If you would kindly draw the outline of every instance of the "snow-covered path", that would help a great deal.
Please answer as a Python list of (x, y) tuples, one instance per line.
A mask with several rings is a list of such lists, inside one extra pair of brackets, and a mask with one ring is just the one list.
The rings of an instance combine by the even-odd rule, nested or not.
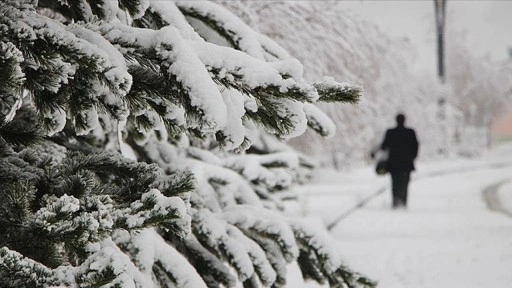
[[(340, 246), (350, 266), (378, 281), (381, 288), (462, 287), (466, 288), (479, 287), (505, 288), (512, 287), (512, 216), (489, 210), (483, 198), (483, 191), (492, 186), (512, 178), (512, 165), (495, 165), (512, 160), (512, 154), (508, 148), (488, 154), (485, 158), (470, 161), (464, 160), (433, 164), (425, 167), (415, 175), (416, 179), (411, 183), (408, 210), (390, 210), (390, 194), (388, 190), (371, 200), (363, 207), (350, 214), (333, 227), (332, 233), (340, 242)], [(389, 179), (378, 178), (368, 169), (351, 174), (345, 179), (324, 173), (316, 180), (318, 186), (312, 185), (304, 195), (303, 208), (307, 213), (319, 216), (328, 224), (347, 208), (345, 203), (336, 208), (336, 201), (344, 199), (352, 199), (352, 205), (388, 183)], [(356, 187), (368, 189), (356, 192)], [(312, 191), (323, 192), (317, 194)]]

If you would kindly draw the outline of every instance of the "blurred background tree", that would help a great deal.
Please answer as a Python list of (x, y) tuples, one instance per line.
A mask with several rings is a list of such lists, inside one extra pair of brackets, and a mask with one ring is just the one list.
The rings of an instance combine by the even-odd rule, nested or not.
[[(263, 33), (269, 35), (306, 66), (304, 78), (315, 79), (328, 75), (362, 85), (365, 95), (357, 106), (336, 105), (320, 106), (337, 124), (338, 133), (326, 141), (309, 132), (289, 142), (300, 151), (307, 151), (320, 159), (323, 164), (340, 169), (367, 165), (369, 151), (382, 140), (386, 128), (394, 125), (394, 116), (399, 112), (407, 114), (407, 124), (416, 128), (421, 144), (420, 157), (425, 160), (452, 155), (475, 156), (486, 149), (490, 125), (500, 114), (512, 97), (510, 63), (498, 65), (487, 58), (474, 56), (464, 44), (463, 32), (454, 29), (449, 16), (446, 20), (444, 56), (446, 84), (440, 83), (436, 75), (415, 68), (416, 49), (406, 38), (394, 37), (387, 34), (374, 24), (360, 18), (345, 7), (343, 1), (301, 2), (286, 1), (268, 2), (239, 0), (235, 1), (220, 1)], [(477, 125), (474, 118), (481, 118)]]

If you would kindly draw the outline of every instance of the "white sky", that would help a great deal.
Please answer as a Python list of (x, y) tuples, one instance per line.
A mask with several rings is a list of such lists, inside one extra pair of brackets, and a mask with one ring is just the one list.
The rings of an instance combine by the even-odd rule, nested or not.
[[(350, 1), (340, 1), (339, 5), (345, 6), (355, 14), (378, 25), (382, 30), (396, 36), (409, 38), (412, 43), (418, 47), (418, 59), (417, 68), (436, 71), (436, 52), (434, 12), (434, 0), (412, 1), (401, 1), (383, 0), (379, 1), (359, 0)], [(512, 1), (502, 0), (493, 1), (489, 0), (471, 1), (447, 0), (447, 24), (458, 30), (467, 30), (467, 43), (475, 54), (479, 56), (488, 54), (493, 60), (498, 61), (509, 59), (508, 49), (512, 47)], [(449, 45), (449, 38), (446, 43)]]

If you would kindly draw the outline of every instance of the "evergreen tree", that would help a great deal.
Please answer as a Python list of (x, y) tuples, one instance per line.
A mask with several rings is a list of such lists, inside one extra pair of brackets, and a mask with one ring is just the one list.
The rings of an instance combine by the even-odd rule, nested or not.
[(315, 101), (355, 103), (361, 92), (359, 88), (326, 79), (310, 85), (303, 80), (301, 64), (268, 38), (256, 32), (222, 7), (206, 1), (98, 0), (3, 0), (0, 6), (0, 287), (231, 287), (242, 281), (244, 287), (285, 287), (287, 262), (297, 261), (304, 277), (335, 287), (371, 287), (376, 284), (344, 266), (332, 241), (325, 231), (298, 219), (290, 219), (280, 212), (282, 201), (305, 176), (312, 166), (307, 159), (278, 142), (301, 134), (308, 126), (326, 136), (333, 134), (333, 123), (314, 105)]

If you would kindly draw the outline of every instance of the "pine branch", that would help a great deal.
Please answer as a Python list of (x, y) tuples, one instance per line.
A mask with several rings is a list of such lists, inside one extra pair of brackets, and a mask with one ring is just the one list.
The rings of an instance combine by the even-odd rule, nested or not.
[(246, 115), (248, 119), (250, 119), (266, 128), (270, 132), (279, 136), (284, 135), (288, 135), (294, 128), (292, 121), (288, 117), (280, 116), (283, 114), (282, 112), (285, 107), (273, 98), (269, 97), (267, 98), (261, 97), (256, 100), (258, 104), (258, 111), (246, 111)]
[[(23, 61), (23, 57), (21, 52), (12, 42), (4, 42), (2, 38), (0, 41), (0, 115), (7, 115), (20, 98), (21, 93), (20, 88), (23, 84), (25, 80), (25, 76), (22, 71), (21, 64)], [(1, 121), (2, 124), (5, 121)]]
[(197, 188), (197, 181), (193, 173), (186, 171), (180, 171), (182, 172), (177, 172), (170, 175), (167, 175), (155, 181), (154, 187), (160, 190), (164, 195), (168, 197), (173, 196), (179, 196), (191, 192), (195, 191)]
[(256, 111), (250, 110), (246, 110), (246, 117), (263, 126), (268, 131), (279, 136), (289, 135), (295, 129), (295, 125), (287, 113), (287, 104), (284, 99), (301, 102), (312, 102), (311, 91), (303, 87), (293, 86), (286, 88), (284, 92), (278, 87), (274, 85), (269, 85), (252, 88), (244, 82), (243, 77), (235, 72), (223, 71), (223, 73), (233, 77), (219, 77), (220, 70), (212, 67), (208, 68), (214, 76), (213, 80), (219, 85), (228, 88), (236, 90), (255, 98), (258, 108)]
[(39, 129), (35, 120), (35, 115), (28, 108), (24, 108), (20, 111), (18, 111), (17, 116), (13, 118), (13, 120), (9, 122), (5, 122), (5, 116), (0, 114), (0, 146), (2, 142), (3, 142), (13, 146), (28, 146), (40, 143), (43, 139), (43, 135)]
[(224, 23), (214, 18), (210, 17), (211, 15), (206, 14), (192, 7), (188, 7), (177, 3), (179, 8), (185, 16), (195, 18), (199, 20), (221, 35), (225, 40), (229, 42), (232, 47), (238, 50), (242, 50), (239, 41), (240, 37), (233, 31), (224, 28)]
[(128, 12), (132, 17), (133, 18), (137, 19), (146, 12), (147, 13), (146, 9), (146, 5), (145, 1), (141, 0), (119, 0), (119, 7), (124, 10)]
[(135, 65), (130, 65), (128, 71), (133, 76), (133, 83), (129, 93), (126, 95), (126, 99), (129, 106), (130, 111), (137, 112), (147, 108), (148, 104), (148, 100), (154, 99), (154, 100), (158, 99), (172, 104), (179, 105), (178, 99), (179, 101), (178, 95), (172, 87), (166, 86), (167, 82), (164, 76), (160, 74), (157, 68), (151, 66), (154, 65), (150, 62), (143, 66)]
[(354, 104), (358, 103), (363, 91), (362, 87), (350, 85), (342, 83), (338, 83), (329, 78), (319, 83), (314, 83), (313, 85), (317, 90), (320, 97), (318, 101), (321, 102), (338, 102)]
[(120, 205), (125, 205), (140, 198), (142, 194), (146, 192), (160, 176), (161, 170), (154, 164), (147, 164), (142, 162), (138, 162), (124, 158), (118, 154), (112, 153), (99, 153), (88, 155), (84, 155), (77, 152), (71, 152), (63, 162), (60, 171), (63, 171), (62, 176), (67, 177), (86, 171), (93, 172), (96, 176), (105, 181), (114, 185), (119, 188), (113, 189), (107, 187), (107, 191), (111, 191), (112, 195)]
[(131, 230), (138, 230), (144, 228), (159, 226), (166, 229), (181, 238), (184, 238), (189, 232), (190, 228), (190, 219), (186, 212), (183, 201), (176, 197), (165, 197), (157, 189), (153, 189), (142, 195), (141, 199), (132, 203), (129, 208), (124, 209), (116, 213), (115, 223), (116, 227)]
[(184, 123), (180, 123), (175, 120), (167, 116), (172, 113), (172, 105), (176, 105), (175, 109), (183, 104), (183, 96), (174, 85), (162, 75), (160, 74), (158, 69), (147, 59), (147, 63), (143, 62), (139, 57), (132, 57), (144, 65), (140, 66), (136, 65), (131, 65), (128, 71), (133, 77), (133, 83), (131, 89), (126, 98), (130, 111), (137, 113), (137, 111), (143, 111), (149, 108), (156, 112), (161, 118), (165, 125), (168, 132), (175, 138), (185, 131)]
[(64, 161), (63, 163), (72, 174), (82, 170), (89, 170), (98, 173), (107, 174), (105, 175), (113, 174), (119, 177), (128, 179), (141, 180), (142, 177), (148, 176), (153, 181), (160, 175), (159, 168), (154, 164), (149, 164), (137, 162), (136, 161), (124, 158), (117, 154), (111, 152), (107, 152), (90, 155), (84, 155), (73, 151)]
[(267, 258), (276, 274), (276, 278), (274, 282), (271, 287), (275, 288), (286, 287), (287, 271), (286, 266), (287, 268), (288, 263), (282, 251), (277, 242), (273, 239), (265, 236), (253, 231), (244, 230), (245, 234), (259, 244), (265, 253)]
[(327, 242), (333, 241), (327, 233), (319, 228), (304, 224), (294, 220), (291, 225), (300, 248), (300, 254), (297, 260), (304, 277), (308, 279), (312, 279), (322, 284), (328, 282), (331, 287), (366, 288), (372, 288), (376, 287), (377, 283), (362, 275), (353, 271), (337, 259), (339, 256), (335, 255), (337, 251), (326, 247), (333, 247)]
[[(285, 89), (276, 85), (272, 84), (251, 88), (246, 82), (243, 76), (236, 71), (237, 69), (231, 71), (224, 68), (222, 72), (223, 76), (220, 76), (221, 70), (214, 67), (209, 67), (208, 70), (214, 75), (213, 80), (218, 84), (226, 88), (229, 88), (237, 90), (247, 95), (250, 95), (258, 99), (268, 97), (275, 97), (276, 99), (283, 98), (301, 102), (312, 102), (310, 93), (312, 92), (304, 87), (300, 87), (298, 84), (290, 86)], [(287, 75), (281, 75), (282, 79), (287, 79)]]
[(136, 27), (153, 29), (156, 30), (169, 25), (169, 23), (164, 20), (159, 14), (155, 12), (151, 9), (147, 9), (142, 17), (134, 20), (134, 26)]
[(178, 239), (171, 233), (165, 232), (164, 237), (173, 244), (180, 253), (184, 255), (195, 268), (197, 271), (201, 271), (201, 276), (205, 282), (209, 287), (218, 287), (222, 285), (226, 287), (234, 287), (237, 283), (236, 278), (232, 275), (230, 271), (223, 261), (214, 254), (200, 244), (195, 236), (191, 234), (186, 240)]
[[(21, 181), (12, 183), (4, 185), (0, 194), (2, 201), (0, 201), (0, 227), (4, 227), (6, 230), (0, 229), (7, 232), (6, 226), (13, 227), (18, 227), (24, 225), (24, 222), (28, 220), (31, 216), (31, 206), (35, 196), (35, 188), (33, 184), (28, 181)], [(8, 237), (2, 237), (1, 243), (7, 240)]]
[(51, 286), (70, 285), (63, 279), (58, 279), (52, 270), (37, 262), (26, 258), (18, 252), (10, 250), (3, 246), (0, 250), (0, 276), (2, 287), (16, 288), (17, 287), (27, 287), (42, 288)]
[(103, 247), (90, 255), (76, 270), (73, 277), (78, 287), (110, 287), (114, 288), (133, 287), (141, 287), (141, 283), (137, 283), (136, 279), (137, 275), (131, 275), (130, 265), (134, 265), (128, 261), (128, 257), (122, 253), (116, 245), (109, 240), (102, 242)]

